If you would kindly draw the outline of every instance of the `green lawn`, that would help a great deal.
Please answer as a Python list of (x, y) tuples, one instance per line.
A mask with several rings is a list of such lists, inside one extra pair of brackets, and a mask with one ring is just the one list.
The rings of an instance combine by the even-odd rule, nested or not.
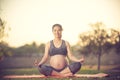
[[(38, 79), (9, 79), (12, 80), (120, 80), (120, 76), (118, 72), (110, 72), (100, 71), (100, 72), (104, 72), (109, 74), (110, 76), (109, 77), (101, 78), (65, 78), (57, 79), (59, 78), (54, 79), (52, 78)], [(30, 75), (36, 74), (36, 75), (40, 74), (37, 68), (28, 68), (26, 69), (9, 69), (1, 70), (0, 72), (0, 76), (9, 75), (29, 75), (32, 74)], [(83, 74), (92, 74), (99, 73), (98, 71), (94, 70), (81, 69), (78, 73)], [(8, 79), (0, 79), (1, 80), (10, 80)]]

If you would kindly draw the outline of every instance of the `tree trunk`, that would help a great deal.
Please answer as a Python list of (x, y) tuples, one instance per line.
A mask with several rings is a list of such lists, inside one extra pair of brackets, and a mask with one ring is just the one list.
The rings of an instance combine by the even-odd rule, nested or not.
[(98, 65), (97, 70), (100, 71), (101, 61), (101, 54), (102, 50), (100, 45), (98, 55)]

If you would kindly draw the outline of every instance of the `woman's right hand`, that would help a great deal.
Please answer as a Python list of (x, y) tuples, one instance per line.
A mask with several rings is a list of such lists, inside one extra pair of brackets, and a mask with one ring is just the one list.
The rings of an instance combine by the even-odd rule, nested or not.
[(37, 59), (35, 59), (34, 64), (36, 66), (40, 65), (39, 64)]
[(41, 65), (38, 61), (37, 58), (34, 62), (35, 67), (36, 66), (41, 67)]

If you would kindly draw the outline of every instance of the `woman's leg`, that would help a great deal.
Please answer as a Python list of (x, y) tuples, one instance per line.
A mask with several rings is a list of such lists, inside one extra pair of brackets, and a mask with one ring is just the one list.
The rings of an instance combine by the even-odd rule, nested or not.
[(79, 71), (81, 67), (81, 63), (79, 62), (75, 62), (69, 65), (63, 70), (59, 73), (66, 74), (71, 74), (69, 75), (74, 74)]
[(50, 66), (43, 65), (38, 68), (41, 74), (45, 75), (46, 76), (58, 76), (64, 77), (68, 76), (56, 71)]
[(71, 76), (80, 70), (81, 66), (81, 63), (79, 62), (75, 62), (69, 65), (63, 70), (60, 72), (58, 72), (55, 70), (50, 66), (43, 65), (39, 67), (39, 69), (40, 73), (46, 76), (63, 76), (61, 77)]

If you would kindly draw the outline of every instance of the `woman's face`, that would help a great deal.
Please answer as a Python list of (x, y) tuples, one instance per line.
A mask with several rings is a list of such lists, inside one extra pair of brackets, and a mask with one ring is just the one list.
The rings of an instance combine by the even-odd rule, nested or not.
[(59, 26), (55, 26), (52, 31), (54, 35), (55, 38), (61, 38), (62, 36), (62, 30)]

